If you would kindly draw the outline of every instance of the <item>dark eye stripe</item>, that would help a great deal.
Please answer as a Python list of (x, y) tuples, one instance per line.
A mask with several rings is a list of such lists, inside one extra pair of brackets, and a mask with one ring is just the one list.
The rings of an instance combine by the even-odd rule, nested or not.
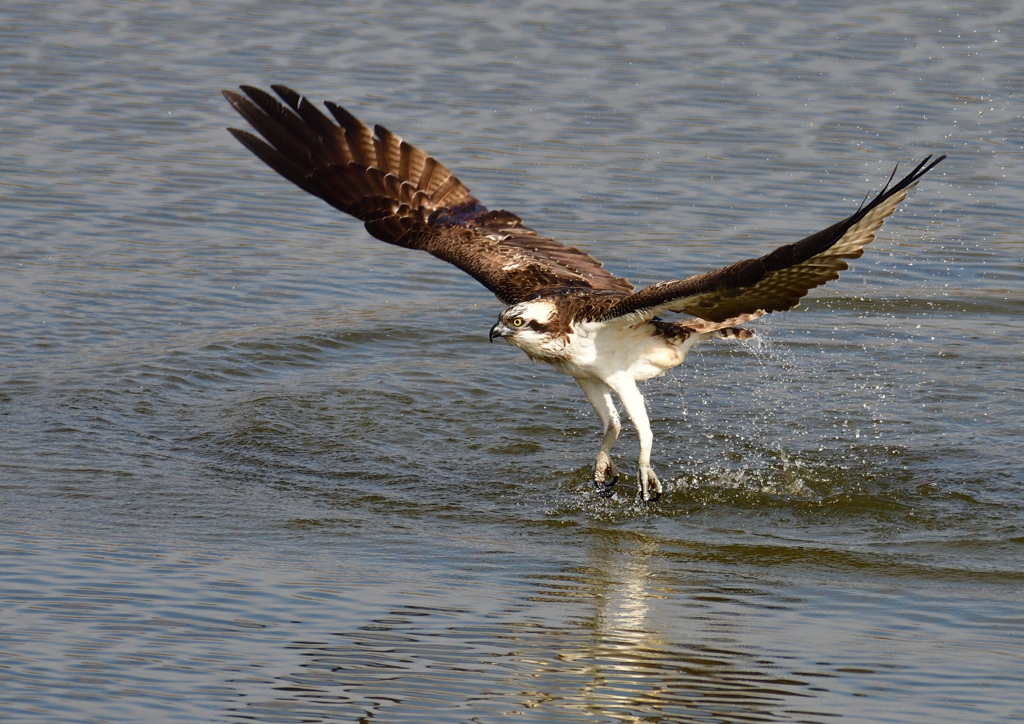
[(545, 331), (545, 327), (539, 322), (535, 320), (531, 320), (526, 322), (526, 326), (535, 331), (540, 332)]

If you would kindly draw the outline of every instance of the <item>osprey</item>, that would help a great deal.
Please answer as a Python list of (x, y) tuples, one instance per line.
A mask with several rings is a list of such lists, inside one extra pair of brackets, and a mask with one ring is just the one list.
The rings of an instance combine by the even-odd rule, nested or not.
[[(637, 381), (651, 379), (682, 363), (695, 343), (711, 338), (748, 339), (754, 332), (738, 326), (771, 312), (792, 309), (809, 290), (837, 278), (875, 237), (875, 233), (920, 178), (946, 157), (927, 157), (907, 176), (893, 185), (895, 169), (884, 190), (850, 216), (795, 243), (782, 246), (768, 254), (683, 279), (662, 281), (638, 290), (624, 278), (615, 276), (589, 254), (535, 233), (510, 211), (486, 209), (446, 167), (378, 124), (372, 130), (339, 105), (324, 102), (334, 120), (287, 86), (273, 85), (279, 99), (258, 88), (242, 85), (243, 94), (224, 90), (226, 99), (264, 138), (231, 127), (233, 136), (288, 181), (362, 221), (372, 236), (397, 246), (422, 250), (467, 272), (507, 305), (490, 331), (490, 341), (499, 338), (574, 377), (601, 420), (603, 436), (594, 467), (594, 482), (602, 495), (610, 495), (620, 473), (609, 455), (622, 427), (612, 393), (620, 400), (639, 435), (638, 490), (643, 501), (657, 500), (663, 489), (650, 463), (653, 435)], [(668, 322), (657, 315), (667, 312), (686, 314), (689, 318)]]

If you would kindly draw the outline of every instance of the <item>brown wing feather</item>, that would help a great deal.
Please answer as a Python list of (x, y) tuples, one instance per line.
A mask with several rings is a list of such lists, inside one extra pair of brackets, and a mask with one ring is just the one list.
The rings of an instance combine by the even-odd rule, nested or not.
[(749, 259), (703, 274), (680, 280), (663, 281), (647, 287), (619, 301), (603, 316), (604, 320), (634, 314), (648, 319), (662, 311), (685, 313), (714, 322), (721, 322), (745, 314), (786, 310), (795, 307), (809, 290), (836, 278), (848, 267), (846, 260), (861, 256), (865, 245), (875, 239), (875, 233), (922, 176), (944, 159), (944, 155), (932, 160), (930, 155), (893, 187), (886, 186), (871, 202), (864, 205), (853, 215), (796, 243), (783, 246), (760, 258)]
[(628, 295), (635, 288), (626, 280), (613, 275), (597, 260), (578, 249), (541, 236), (523, 225), (520, 218), (506, 211), (488, 211), (445, 166), (379, 125), (372, 130), (346, 110), (332, 103), (325, 103), (334, 121), (293, 90), (276, 84), (273, 89), (281, 100), (257, 88), (242, 85), (243, 94), (224, 90), (225, 97), (262, 137), (237, 129), (228, 129), (247, 148), (286, 179), (337, 208), (364, 221), (368, 231), (380, 240), (404, 247), (423, 250), (468, 272), (508, 305), (543, 293), (567, 289), (593, 290)]

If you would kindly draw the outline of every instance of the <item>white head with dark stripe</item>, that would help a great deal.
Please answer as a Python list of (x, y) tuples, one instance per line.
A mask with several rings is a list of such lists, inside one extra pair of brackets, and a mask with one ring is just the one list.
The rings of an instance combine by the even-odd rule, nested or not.
[(499, 316), (499, 320), (490, 330), (489, 337), (492, 342), (496, 336), (503, 338), (509, 343), (521, 349), (532, 357), (539, 359), (549, 359), (563, 356), (566, 342), (566, 335), (571, 329), (560, 316), (556, 303), (550, 299), (536, 299), (513, 305), (505, 309)]

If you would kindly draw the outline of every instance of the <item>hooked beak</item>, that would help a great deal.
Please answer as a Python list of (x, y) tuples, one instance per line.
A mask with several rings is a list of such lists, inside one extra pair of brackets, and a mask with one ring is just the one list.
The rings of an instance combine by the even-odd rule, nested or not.
[(489, 332), (489, 340), (492, 344), (495, 337), (506, 337), (513, 333), (511, 330), (499, 321), (499, 322), (492, 326)]

